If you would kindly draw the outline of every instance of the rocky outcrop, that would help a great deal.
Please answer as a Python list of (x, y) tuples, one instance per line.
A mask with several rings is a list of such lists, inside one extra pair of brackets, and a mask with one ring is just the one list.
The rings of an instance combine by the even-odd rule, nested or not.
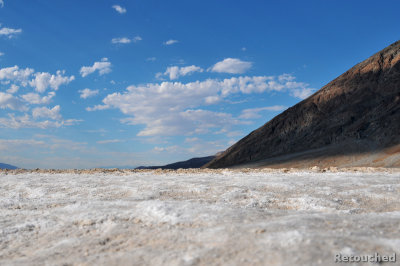
[(275, 164), (271, 159), (279, 157), (283, 158), (288, 155), (315, 150), (327, 149), (327, 154), (332, 156), (340, 154), (342, 156), (380, 151), (400, 144), (400, 40), (355, 66), (325, 86), (308, 98), (288, 109), (232, 146), (205, 166), (211, 168), (229, 167), (249, 163), (266, 161), (265, 166)]

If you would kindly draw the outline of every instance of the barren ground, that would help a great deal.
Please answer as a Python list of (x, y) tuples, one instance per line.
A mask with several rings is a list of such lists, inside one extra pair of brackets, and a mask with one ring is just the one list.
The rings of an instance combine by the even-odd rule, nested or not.
[(0, 265), (335, 265), (334, 258), (335, 253), (362, 255), (378, 253), (383, 255), (400, 254), (400, 171), (379, 169), (343, 169), (339, 172), (334, 168), (323, 171), (318, 169), (300, 170), (258, 170), (134, 171), (105, 171), (101, 170), (83, 171), (0, 171)]

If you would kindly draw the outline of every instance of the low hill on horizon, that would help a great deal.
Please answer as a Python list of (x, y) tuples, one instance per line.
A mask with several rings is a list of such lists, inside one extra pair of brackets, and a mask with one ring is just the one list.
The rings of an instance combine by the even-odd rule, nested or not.
[(18, 169), (18, 167), (8, 164), (2, 163), (0, 163), (0, 169), (8, 169), (12, 170), (14, 169)]
[(288, 109), (242, 139), (204, 166), (208, 168), (239, 167), (307, 167), (315, 165), (320, 166), (361, 166), (400, 167), (400, 40), (391, 45), (355, 66), (334, 80), (306, 99)]
[(215, 158), (214, 154), (213, 156), (201, 157), (192, 158), (190, 159), (185, 161), (181, 161), (169, 164), (162, 166), (141, 166), (134, 169), (172, 169), (174, 170), (182, 168), (183, 169), (195, 168), (199, 168), (211, 161), (211, 160)]

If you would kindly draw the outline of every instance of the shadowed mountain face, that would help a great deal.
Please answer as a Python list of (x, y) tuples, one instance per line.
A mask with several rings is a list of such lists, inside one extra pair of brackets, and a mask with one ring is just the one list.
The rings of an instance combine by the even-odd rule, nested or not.
[[(294, 165), (300, 159), (313, 165), (317, 165), (322, 161), (333, 166), (339, 166), (346, 161), (347, 156), (355, 156), (382, 152), (388, 150), (390, 154), (383, 153), (384, 158), (374, 157), (374, 163), (380, 160), (381, 165), (374, 164), (374, 166), (400, 166), (399, 156), (400, 150), (400, 40), (352, 68), (322, 88), (318, 92), (287, 110), (239, 141), (209, 163), (204, 167), (215, 168), (228, 167), (242, 165), (271, 166), (289, 162), (286, 166)], [(328, 157), (342, 159), (329, 162)], [(368, 165), (369, 161), (365, 159), (360, 165)]]

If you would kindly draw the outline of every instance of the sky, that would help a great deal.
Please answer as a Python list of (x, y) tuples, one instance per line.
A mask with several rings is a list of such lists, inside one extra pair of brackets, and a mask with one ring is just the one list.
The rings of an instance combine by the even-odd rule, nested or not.
[(205, 0), (201, 1), (129, 0), (0, 0), (0, 162), (15, 165), (22, 168), (63, 168), (134, 167), (142, 165), (160, 165), (196, 157), (212, 155), (224, 150), (283, 111), (304, 99), (353, 66), (399, 39), (400, 1), (371, 1), (347, 0), (307, 1)]

